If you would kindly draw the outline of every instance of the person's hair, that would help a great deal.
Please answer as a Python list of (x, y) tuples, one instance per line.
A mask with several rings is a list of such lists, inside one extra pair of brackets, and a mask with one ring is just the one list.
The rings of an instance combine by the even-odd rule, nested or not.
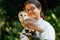
[[(41, 8), (40, 7), (42, 8), (42, 5), (41, 4), (38, 0), (30, 0), (26, 1), (24, 5), (24, 10), (27, 4), (34, 4), (37, 8)], [(44, 17), (43, 13), (40, 13), (40, 15), (43, 19)]]
[(41, 3), (39, 1), (35, 0), (29, 0), (25, 2), (24, 7), (24, 9), (26, 5), (29, 4), (35, 4), (35, 5), (37, 8), (41, 7)]

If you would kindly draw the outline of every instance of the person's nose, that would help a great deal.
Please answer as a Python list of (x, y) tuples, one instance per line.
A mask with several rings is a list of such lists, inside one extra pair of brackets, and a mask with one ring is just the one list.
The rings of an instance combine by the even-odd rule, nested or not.
[(29, 13), (32, 13), (32, 10), (29, 10)]

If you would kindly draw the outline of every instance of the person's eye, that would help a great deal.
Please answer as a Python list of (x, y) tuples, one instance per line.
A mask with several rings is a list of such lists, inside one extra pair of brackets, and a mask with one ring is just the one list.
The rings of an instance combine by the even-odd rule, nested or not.
[(31, 10), (34, 10), (35, 8), (36, 7), (32, 7)]
[(26, 10), (25, 11), (25, 12), (29, 12), (31, 10), (35, 10), (35, 7), (31, 7), (30, 9)]
[(25, 12), (28, 12), (30, 10), (25, 10)]

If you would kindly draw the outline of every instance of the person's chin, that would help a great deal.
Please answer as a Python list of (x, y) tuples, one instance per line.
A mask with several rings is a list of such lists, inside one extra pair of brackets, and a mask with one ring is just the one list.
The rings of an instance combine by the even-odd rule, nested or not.
[(36, 17), (31, 17), (34, 19), (36, 19)]

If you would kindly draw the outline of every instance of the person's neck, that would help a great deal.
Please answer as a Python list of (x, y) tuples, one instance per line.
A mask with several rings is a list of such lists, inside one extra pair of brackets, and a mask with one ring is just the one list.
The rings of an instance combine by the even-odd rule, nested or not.
[(41, 17), (39, 17), (34, 19), (38, 20), (36, 21), (40, 20)]

